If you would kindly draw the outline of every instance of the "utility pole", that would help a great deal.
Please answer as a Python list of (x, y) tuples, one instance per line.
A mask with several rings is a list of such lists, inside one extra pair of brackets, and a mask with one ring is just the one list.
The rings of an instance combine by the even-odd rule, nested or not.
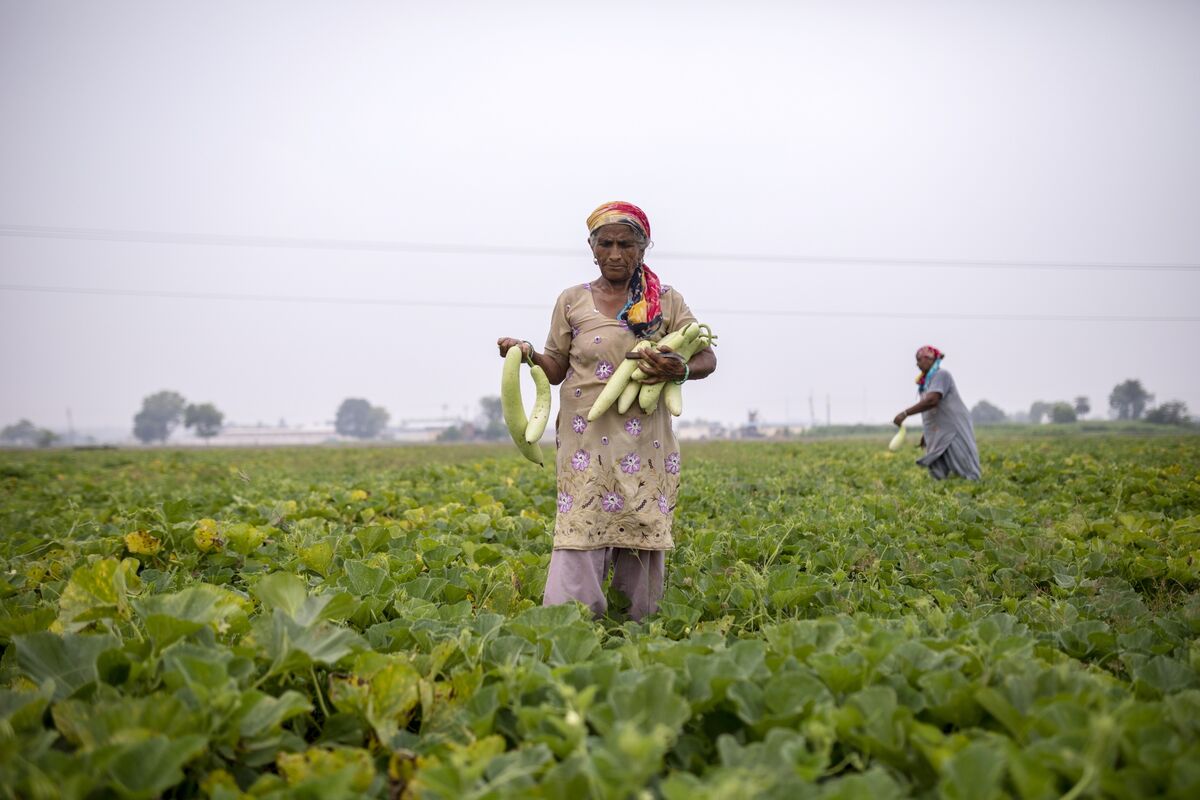
[(827, 427), (831, 427), (831, 407), (830, 396), (827, 392), (826, 399), (826, 423)]
[(808, 402), (810, 411), (810, 419), (811, 423), (810, 427), (815, 428), (817, 425), (817, 419), (815, 413), (814, 399), (811, 388), (808, 398)]

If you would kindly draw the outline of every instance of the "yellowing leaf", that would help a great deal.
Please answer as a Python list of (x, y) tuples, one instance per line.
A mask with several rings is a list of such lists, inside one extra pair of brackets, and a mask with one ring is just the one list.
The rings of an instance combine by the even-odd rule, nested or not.
[(370, 755), (365, 749), (338, 747), (328, 749), (313, 747), (302, 753), (280, 753), (276, 759), (276, 765), (289, 786), (294, 787), (314, 779), (338, 776), (348, 780), (350, 788), (357, 792), (366, 792), (370, 787), (375, 776), (375, 769)]
[(59, 621), (70, 629), (78, 630), (95, 620), (118, 617), (127, 618), (131, 615), (129, 596), (140, 592), (141, 582), (137, 575), (138, 562), (133, 558), (127, 558), (119, 562), (111, 557), (76, 569), (59, 600)]
[(161, 540), (146, 531), (139, 530), (128, 533), (124, 536), (125, 547), (132, 553), (142, 555), (155, 555), (160, 551), (162, 544)]
[(218, 525), (215, 520), (206, 518), (198, 521), (193, 536), (193, 540), (197, 548), (203, 552), (223, 549), (224, 541), (220, 535)]

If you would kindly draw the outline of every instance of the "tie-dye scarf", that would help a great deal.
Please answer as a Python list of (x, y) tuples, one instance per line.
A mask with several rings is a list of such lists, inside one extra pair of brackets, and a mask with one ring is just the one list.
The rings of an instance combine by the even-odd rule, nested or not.
[(929, 356), (935, 359), (928, 371), (919, 373), (916, 379), (919, 394), (924, 393), (925, 387), (940, 368), (941, 362), (945, 355), (936, 348), (928, 345), (919, 349), (916, 354), (916, 357)]
[[(642, 339), (651, 335), (662, 325), (661, 302), (661, 283), (656, 274), (644, 263), (638, 266), (631, 277), (629, 299), (618, 315), (635, 335)], [(607, 224), (626, 224), (638, 230), (649, 240), (651, 235), (648, 217), (639, 207), (627, 202), (613, 201), (601, 205), (589, 215), (587, 222), (589, 233)]]

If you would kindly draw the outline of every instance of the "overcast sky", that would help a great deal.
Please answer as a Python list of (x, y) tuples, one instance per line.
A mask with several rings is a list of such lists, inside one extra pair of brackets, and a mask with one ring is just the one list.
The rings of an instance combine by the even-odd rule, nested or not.
[[(504, 334), (543, 343), (553, 300), (564, 287), (594, 277), (584, 219), (599, 202), (626, 198), (649, 213), (656, 247), (646, 259), (721, 336), (717, 374), (685, 390), (685, 417), (741, 422), (751, 407), (768, 419), (808, 422), (810, 394), (822, 420), (828, 394), (834, 422), (885, 421), (915, 400), (913, 351), (926, 342), (940, 347), (968, 405), (985, 398), (1009, 411), (1086, 394), (1099, 415), (1115, 382), (1136, 377), (1161, 400), (1180, 399), (1200, 413), (1200, 46), (1200, 4), (1191, 0), (940, 2), (214, 2), (0, 2), (0, 426), (23, 418), (61, 430), (70, 407), (77, 427), (128, 426), (144, 396), (163, 388), (218, 405), (232, 422), (329, 421), (343, 397), (363, 396), (398, 420), (475, 412), (479, 396), (497, 393), (501, 363), (493, 342)], [(212, 236), (223, 245), (170, 236), (160, 243), (63, 238), (62, 228)], [(152, 293), (140, 295), (34, 291), (37, 287)], [(1136, 265), (1139, 269), (1056, 269), (1047, 265)], [(445, 253), (397, 249), (407, 242), (444, 245)], [(516, 248), (517, 254), (466, 253), (468, 247)], [(345, 299), (346, 303), (290, 302), (262, 297)]]

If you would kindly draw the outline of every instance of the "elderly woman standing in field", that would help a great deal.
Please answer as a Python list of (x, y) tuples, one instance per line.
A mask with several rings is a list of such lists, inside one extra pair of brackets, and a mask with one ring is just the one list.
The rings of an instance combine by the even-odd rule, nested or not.
[(611, 570), (613, 586), (631, 600), (630, 615), (635, 621), (655, 611), (663, 591), (665, 552), (673, 547), (672, 522), (678, 496), (681, 457), (665, 404), (645, 415), (636, 403), (623, 415), (613, 408), (591, 423), (587, 412), (623, 358), (638, 357), (650, 383), (704, 379), (717, 368), (712, 350), (701, 350), (688, 361), (649, 349), (631, 353), (639, 339), (654, 341), (697, 320), (678, 292), (661, 282), (643, 261), (650, 239), (650, 223), (641, 208), (621, 201), (601, 204), (587, 219), (588, 239), (600, 275), (588, 282), (574, 284), (558, 295), (543, 354), (535, 352), (528, 341), (508, 337), (497, 340), (501, 356), (515, 346), (542, 368), (553, 385), (562, 384), (557, 429), (557, 515), (544, 606), (578, 600), (600, 615), (607, 610), (603, 585)]
[(917, 464), (928, 467), (933, 478), (941, 480), (953, 473), (973, 481), (981, 478), (981, 468), (970, 415), (950, 373), (940, 367), (945, 354), (930, 345), (917, 350), (916, 362), (920, 372), (916, 380), (920, 399), (917, 403), (896, 415), (893, 422), (899, 427), (908, 416), (921, 412), (923, 427), (922, 443), (927, 455), (917, 460)]

